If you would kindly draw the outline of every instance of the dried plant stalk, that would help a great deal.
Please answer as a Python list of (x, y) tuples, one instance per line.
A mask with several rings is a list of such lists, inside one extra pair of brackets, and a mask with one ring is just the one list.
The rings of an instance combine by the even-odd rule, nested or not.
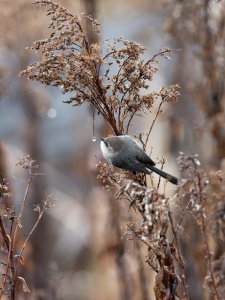
[(44, 6), (47, 8), (47, 13), (50, 17), (50, 22), (49, 26), (51, 33), (47, 39), (36, 41), (30, 49), (37, 51), (40, 56), (39, 61), (27, 67), (27, 69), (21, 72), (21, 75), (26, 75), (29, 79), (38, 81), (46, 85), (56, 86), (62, 89), (62, 93), (68, 93), (70, 98), (67, 102), (75, 106), (80, 105), (85, 102), (90, 102), (103, 117), (114, 134), (118, 135), (128, 131), (134, 116), (141, 115), (151, 110), (155, 101), (159, 99), (164, 102), (171, 102), (176, 101), (179, 94), (179, 85), (173, 85), (167, 88), (163, 88), (157, 92), (149, 92), (148, 89), (154, 74), (157, 70), (158, 58), (163, 57), (168, 58), (172, 50), (168, 48), (162, 49), (150, 59), (144, 59), (143, 56), (145, 49), (141, 44), (121, 38), (116, 38), (111, 41), (92, 44), (88, 41), (86, 28), (87, 20), (91, 23), (93, 30), (99, 33), (99, 26), (98, 22), (90, 17), (83, 14), (79, 17), (73, 15), (60, 5), (50, 1), (41, 0), (35, 2)]
[[(45, 199), (41, 205), (36, 207), (35, 209), (38, 213), (38, 217), (35, 223), (29, 232), (21, 248), (18, 250), (18, 235), (23, 223), (22, 219), (24, 215), (24, 211), (29, 197), (29, 191), (33, 178), (39, 175), (44, 175), (35, 171), (39, 168), (35, 163), (35, 161), (30, 158), (29, 155), (25, 155), (21, 160), (17, 162), (17, 165), (28, 171), (29, 175), (28, 181), (25, 190), (21, 204), (19, 210), (18, 217), (16, 217), (16, 211), (12, 211), (6, 210), (0, 217), (0, 231), (3, 238), (5, 248), (3, 246), (1, 252), (2, 255), (0, 263), (5, 266), (4, 270), (4, 274), (1, 274), (2, 278), (0, 296), (0, 298), (6, 295), (10, 295), (10, 299), (14, 300), (17, 296), (17, 289), (19, 281), (22, 285), (22, 288), (25, 293), (29, 293), (30, 291), (27, 285), (25, 278), (20, 276), (20, 266), (24, 264), (24, 259), (22, 255), (25, 248), (32, 234), (37, 227), (44, 213), (49, 207), (54, 206), (50, 196)], [(11, 196), (6, 184), (6, 179), (2, 177), (2, 182), (0, 185), (4, 192), (0, 195), (6, 198)], [(7, 224), (9, 220), (11, 224), (9, 230)], [(4, 260), (5, 254), (6, 252), (8, 257)]]
[[(155, 103), (159, 102), (157, 111), (143, 145), (146, 146), (153, 127), (161, 110), (162, 105), (166, 102), (175, 102), (179, 94), (179, 86), (175, 84), (154, 92), (149, 92), (149, 86), (158, 68), (158, 61), (160, 57), (168, 58), (172, 50), (167, 48), (161, 50), (150, 59), (144, 59), (145, 48), (138, 43), (120, 38), (114, 39), (100, 43), (91, 44), (88, 40), (85, 24), (88, 20), (96, 32), (99, 33), (99, 23), (88, 16), (83, 15), (79, 17), (72, 15), (69, 11), (52, 1), (41, 0), (35, 2), (46, 7), (50, 20), (50, 35), (47, 39), (36, 41), (30, 49), (39, 52), (39, 61), (27, 67), (21, 74), (26, 76), (31, 80), (36, 80), (44, 84), (59, 87), (64, 94), (68, 94), (69, 98), (66, 102), (78, 107), (86, 102), (90, 104), (102, 115), (114, 135), (128, 133), (134, 117), (141, 116), (152, 110)], [(107, 189), (117, 198), (126, 200), (142, 220), (141, 227), (131, 222), (127, 226), (124, 236), (142, 243), (147, 246), (148, 252), (146, 262), (156, 273), (154, 292), (157, 300), (182, 298), (178, 290), (179, 282), (183, 282), (183, 299), (189, 299), (184, 270), (184, 264), (179, 246), (179, 238), (181, 225), (187, 215), (191, 215), (198, 224), (201, 220), (207, 206), (201, 195), (206, 193), (205, 189), (199, 190), (205, 183), (205, 174), (203, 170), (198, 169), (198, 157), (186, 157), (182, 154), (178, 161), (185, 180), (178, 187), (177, 194), (173, 197), (168, 198), (165, 193), (160, 193), (158, 188), (147, 188), (145, 178), (140, 175), (135, 175), (131, 178), (129, 172), (117, 172), (113, 167), (98, 163), (99, 177)], [(217, 299), (221, 299), (217, 283), (215, 279), (211, 256), (207, 250), (210, 278), (212, 285), (211, 291)], [(176, 211), (182, 211), (181, 218), (177, 218), (168, 202), (175, 201)], [(172, 244), (169, 240), (168, 228), (172, 229), (173, 239)], [(198, 181), (198, 176), (200, 176), (200, 187)], [(211, 197), (210, 191), (208, 197)]]

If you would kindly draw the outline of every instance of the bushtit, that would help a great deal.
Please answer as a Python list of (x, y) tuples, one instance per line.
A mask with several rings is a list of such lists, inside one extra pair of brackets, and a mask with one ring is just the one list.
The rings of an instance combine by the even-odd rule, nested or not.
[(128, 135), (122, 136), (111, 136), (106, 138), (102, 138), (100, 145), (102, 153), (107, 162), (119, 168), (136, 172), (141, 172), (149, 175), (152, 171), (156, 173), (169, 181), (174, 184), (178, 184), (179, 180), (175, 177), (155, 167), (155, 163), (153, 161), (145, 152), (140, 145), (135, 139)]

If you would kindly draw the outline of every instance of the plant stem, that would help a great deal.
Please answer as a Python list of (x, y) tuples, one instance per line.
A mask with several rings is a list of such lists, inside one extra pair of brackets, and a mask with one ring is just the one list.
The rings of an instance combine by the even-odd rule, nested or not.
[(147, 136), (144, 147), (144, 149), (146, 149), (149, 138), (154, 125), (160, 112), (161, 107), (163, 103), (163, 101), (161, 101), (159, 105), (154, 119), (152, 123), (148, 133)]

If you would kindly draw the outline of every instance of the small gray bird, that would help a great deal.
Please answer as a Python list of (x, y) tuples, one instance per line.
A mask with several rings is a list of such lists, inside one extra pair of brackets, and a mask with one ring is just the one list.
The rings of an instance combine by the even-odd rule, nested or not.
[(141, 172), (149, 175), (152, 171), (156, 173), (166, 179), (170, 182), (177, 185), (179, 180), (175, 177), (155, 167), (155, 163), (153, 161), (145, 152), (140, 145), (135, 139), (128, 135), (124, 135), (122, 136), (111, 136), (106, 138), (102, 138), (100, 145), (102, 153), (107, 162), (119, 168), (136, 172)]

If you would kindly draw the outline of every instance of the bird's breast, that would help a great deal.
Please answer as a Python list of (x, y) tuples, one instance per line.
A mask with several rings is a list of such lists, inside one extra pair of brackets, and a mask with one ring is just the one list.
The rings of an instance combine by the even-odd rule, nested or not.
[(104, 142), (102, 140), (100, 144), (100, 145), (103, 156), (106, 160), (107, 162), (111, 164), (112, 162), (112, 156), (109, 150), (106, 146)]

